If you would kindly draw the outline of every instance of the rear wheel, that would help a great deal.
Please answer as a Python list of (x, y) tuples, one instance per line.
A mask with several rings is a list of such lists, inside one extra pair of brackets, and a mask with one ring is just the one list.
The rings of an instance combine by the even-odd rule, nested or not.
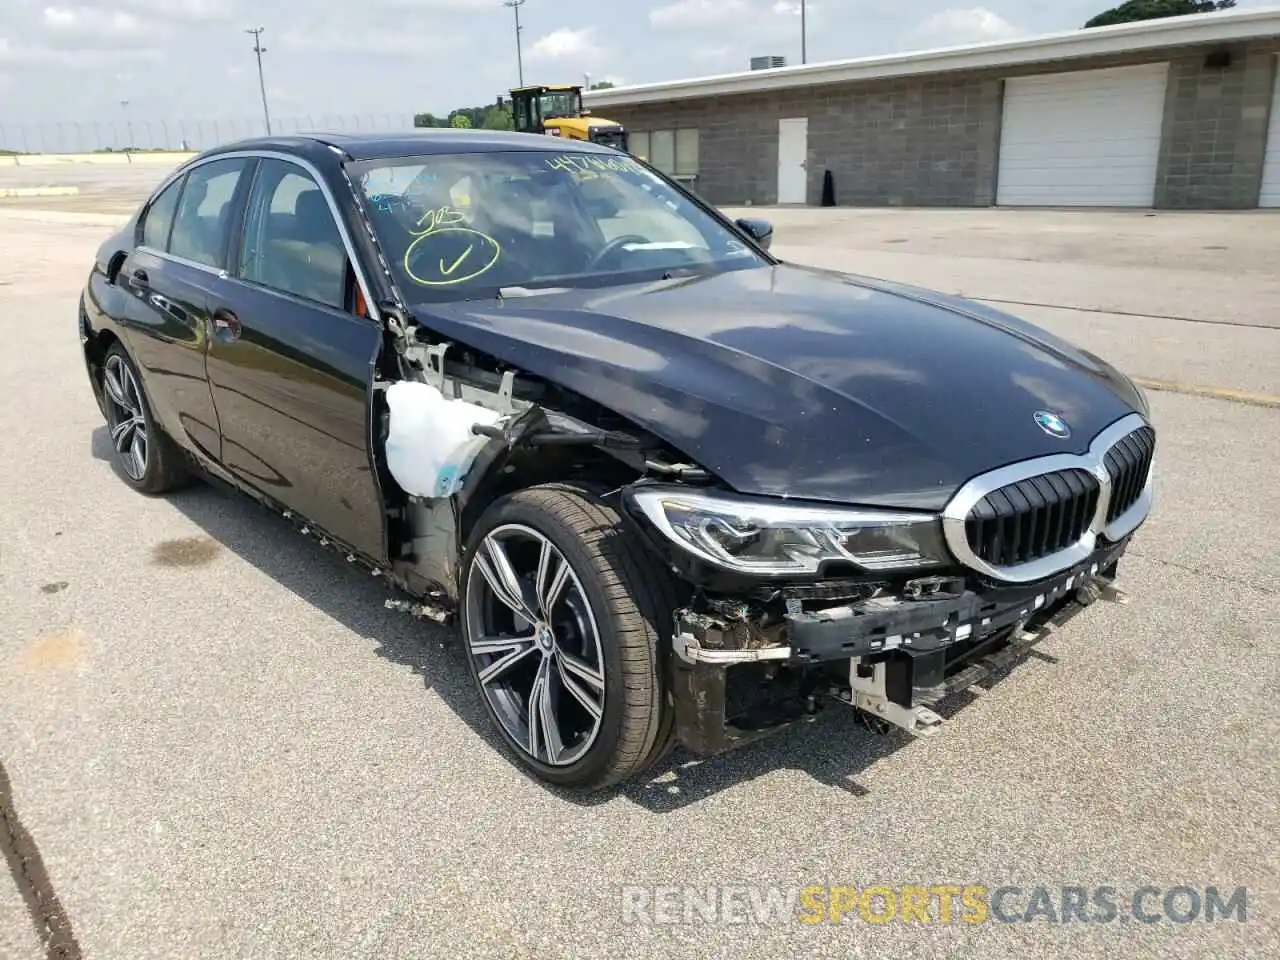
[(102, 370), (102, 381), (106, 417), (115, 461), (129, 485), (144, 493), (159, 494), (186, 485), (191, 479), (181, 452), (155, 422), (142, 385), (142, 379), (131, 359), (119, 343), (113, 343), (105, 353)]
[(543, 780), (556, 785), (589, 790), (609, 786), (637, 774), (664, 754), (672, 739), (671, 711), (663, 682), (662, 651), (675, 602), (672, 579), (639, 542), (624, 531), (617, 513), (586, 488), (557, 484), (525, 489), (495, 501), (480, 519), (469, 538), (463, 574), (462, 627), (469, 663), (485, 704), (502, 737), (521, 764)]

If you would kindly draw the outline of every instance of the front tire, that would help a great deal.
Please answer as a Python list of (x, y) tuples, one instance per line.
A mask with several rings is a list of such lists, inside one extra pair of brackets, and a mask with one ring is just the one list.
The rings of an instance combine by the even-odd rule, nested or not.
[(585, 488), (564, 483), (530, 487), (499, 499), (487, 509), (468, 538), (462, 577), (461, 624), (468, 661), (487, 711), (509, 749), (523, 767), (550, 784), (582, 790), (600, 790), (636, 775), (663, 755), (672, 739), (672, 718), (663, 677), (663, 645), (676, 601), (672, 577), (623, 526), (617, 512)]
[(184, 463), (182, 453), (156, 423), (144, 390), (141, 375), (121, 344), (117, 342), (108, 347), (103, 359), (102, 374), (102, 392), (114, 461), (126, 482), (136, 490), (149, 494), (160, 494), (185, 486), (192, 480)]

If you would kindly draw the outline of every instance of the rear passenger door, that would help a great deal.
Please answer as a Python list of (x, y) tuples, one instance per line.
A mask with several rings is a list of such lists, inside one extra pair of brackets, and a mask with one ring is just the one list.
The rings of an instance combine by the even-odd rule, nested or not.
[(226, 266), (234, 219), (253, 161), (240, 156), (203, 162), (172, 182), (153, 199), (140, 219), (135, 248), (119, 273), (119, 284), (130, 293), (127, 332), (129, 350), (142, 373), (156, 418), (174, 440), (213, 460), (219, 459), (219, 433), (212, 399), (205, 373), (205, 353), (211, 328), (209, 305)]
[(208, 373), (221, 430), (223, 464), (241, 480), (310, 520), (333, 537), (375, 559), (385, 560), (384, 519), (378, 484), (371, 467), (369, 414), (374, 365), (382, 330), (369, 317), (357, 315), (355, 282), (348, 249), (326, 193), (308, 166), (279, 157), (261, 158), (248, 197), (229, 275), (211, 306), (214, 331), (208, 354)]

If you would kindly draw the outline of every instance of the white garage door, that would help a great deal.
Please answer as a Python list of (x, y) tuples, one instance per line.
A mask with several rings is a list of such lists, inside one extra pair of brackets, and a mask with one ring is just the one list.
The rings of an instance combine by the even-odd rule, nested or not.
[(1034, 205), (1149, 206), (1153, 204), (1168, 70), (1167, 63), (1010, 79), (1006, 80), (996, 199), (1000, 205)]
[(1268, 139), (1266, 149), (1264, 170), (1260, 201), (1260, 207), (1280, 207), (1280, 71), (1278, 71), (1273, 95)]

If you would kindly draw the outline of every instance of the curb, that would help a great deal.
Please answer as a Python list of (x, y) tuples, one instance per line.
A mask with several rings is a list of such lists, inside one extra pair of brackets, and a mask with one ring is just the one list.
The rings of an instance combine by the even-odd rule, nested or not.
[(57, 196), (75, 196), (79, 194), (79, 188), (72, 186), (62, 187), (0, 187), (0, 198), (52, 197)]
[(34, 208), (0, 206), (0, 223), (7, 221), (21, 221), (79, 226), (118, 227), (130, 220), (130, 214), (81, 212), (61, 210), (45, 210)]
[(67, 164), (126, 165), (140, 164), (145, 165), (177, 165), (196, 156), (196, 152), (122, 152), (79, 154), (24, 154), (0, 155), (0, 167), (7, 166), (31, 167), (42, 166), (55, 166)]

